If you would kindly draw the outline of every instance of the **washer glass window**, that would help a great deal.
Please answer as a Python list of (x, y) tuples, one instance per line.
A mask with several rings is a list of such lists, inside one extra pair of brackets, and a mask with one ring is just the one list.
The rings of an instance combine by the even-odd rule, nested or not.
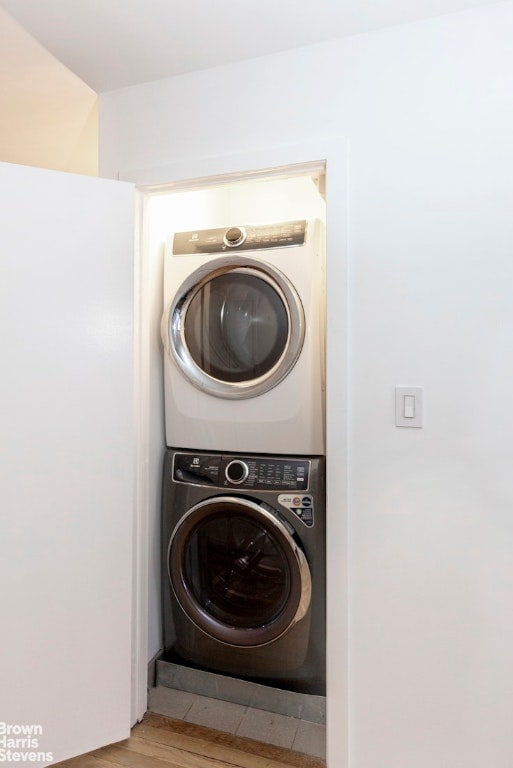
[(198, 367), (208, 375), (223, 382), (237, 383), (256, 379), (268, 373), (279, 361), (287, 347), (289, 336), (289, 318), (282, 298), (269, 282), (254, 275), (239, 271), (232, 271), (209, 280), (196, 292), (187, 309), (184, 322), (184, 336), (190, 355)]
[(175, 527), (168, 548), (168, 573), (175, 596), (188, 618), (210, 636), (233, 646), (256, 646), (272, 642), (305, 616), (310, 606), (311, 578), (305, 555), (273, 511), (251, 500), (234, 497), (214, 497), (193, 507)]
[(289, 599), (291, 587), (290, 566), (279, 543), (266, 526), (241, 515), (218, 515), (207, 519), (191, 533), (182, 562), (182, 577), (188, 585), (191, 594), (200, 606), (219, 622), (241, 628), (249, 629), (271, 624), (281, 615)]

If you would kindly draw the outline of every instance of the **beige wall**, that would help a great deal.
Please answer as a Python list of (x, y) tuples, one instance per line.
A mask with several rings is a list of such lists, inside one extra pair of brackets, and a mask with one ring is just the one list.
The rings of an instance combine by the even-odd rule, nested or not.
[(93, 175), (97, 175), (98, 142), (97, 119), (97, 94), (56, 59), (7, 14), (0, 10), (0, 161)]

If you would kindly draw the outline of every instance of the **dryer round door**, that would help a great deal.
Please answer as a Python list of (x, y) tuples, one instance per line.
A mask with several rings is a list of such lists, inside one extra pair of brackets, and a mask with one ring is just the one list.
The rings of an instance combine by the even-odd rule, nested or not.
[(305, 331), (304, 313), (299, 296), (289, 280), (275, 268), (250, 258), (235, 260), (231, 257), (212, 261), (192, 274), (182, 285), (163, 319), (162, 332), (165, 346), (185, 376), (198, 388), (218, 397), (235, 399), (248, 398), (262, 394), (277, 385), (289, 372), (294, 365), (302, 349)]
[(271, 509), (249, 499), (227, 496), (211, 498), (195, 505), (178, 523), (171, 536), (168, 549), (168, 571), (170, 583), (180, 606), (192, 622), (210, 637), (231, 646), (254, 647), (268, 644), (282, 635), (306, 615), (311, 602), (311, 575), (305, 555), (283, 523)]

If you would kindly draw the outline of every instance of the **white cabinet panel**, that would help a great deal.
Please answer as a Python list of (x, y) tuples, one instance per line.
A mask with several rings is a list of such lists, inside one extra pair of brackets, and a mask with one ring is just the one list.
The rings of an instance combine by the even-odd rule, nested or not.
[(133, 494), (132, 376), (133, 366), (133, 232), (134, 196), (132, 185), (0, 163), (0, 585), (0, 720), (8, 724), (40, 725), (35, 752), (52, 752), (54, 762), (128, 736), (130, 725), (130, 637)]

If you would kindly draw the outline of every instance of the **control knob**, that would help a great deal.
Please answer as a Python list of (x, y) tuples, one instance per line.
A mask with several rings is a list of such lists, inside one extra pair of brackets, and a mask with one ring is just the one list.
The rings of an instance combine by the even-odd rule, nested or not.
[(224, 243), (229, 247), (235, 247), (243, 243), (246, 238), (246, 232), (244, 228), (240, 227), (231, 227), (225, 232), (224, 237)]
[(249, 472), (249, 467), (243, 460), (235, 459), (228, 463), (225, 469), (225, 476), (230, 483), (236, 485), (243, 483), (247, 479)]

